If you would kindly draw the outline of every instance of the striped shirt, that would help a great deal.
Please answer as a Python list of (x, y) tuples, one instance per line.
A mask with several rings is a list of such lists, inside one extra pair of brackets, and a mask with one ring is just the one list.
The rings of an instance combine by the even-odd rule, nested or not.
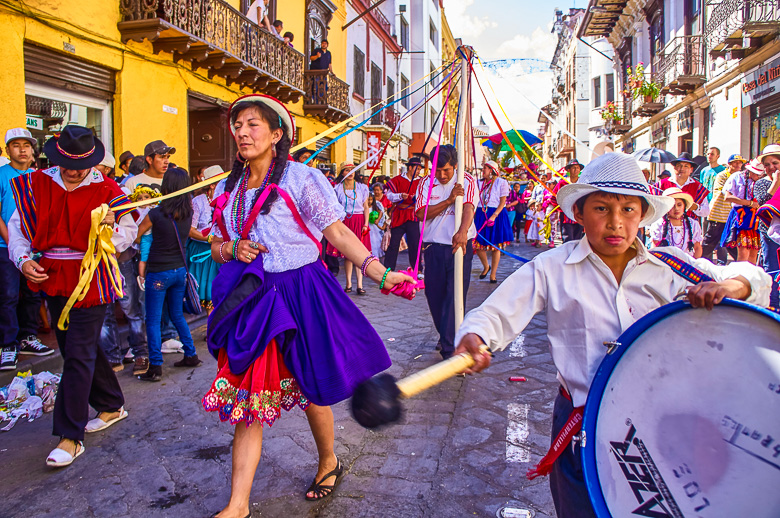
[(725, 223), (728, 219), (731, 208), (731, 204), (726, 202), (722, 191), (727, 179), (731, 176), (730, 169), (727, 169), (716, 175), (713, 185), (713, 195), (709, 215), (707, 219), (711, 221)]

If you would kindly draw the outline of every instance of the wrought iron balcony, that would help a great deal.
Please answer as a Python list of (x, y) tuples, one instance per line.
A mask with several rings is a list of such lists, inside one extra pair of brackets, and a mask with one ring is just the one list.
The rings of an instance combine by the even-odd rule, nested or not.
[[(615, 108), (614, 110), (615, 116), (606, 118), (602, 115), (602, 119), (603, 127), (607, 134), (612, 135), (621, 135), (627, 133), (632, 128), (632, 107), (630, 98), (623, 100), (618, 100), (614, 101)], [(608, 106), (601, 109), (602, 114), (610, 108)]]
[(172, 52), (174, 61), (190, 61), (194, 69), (199, 68), (207, 70), (209, 77), (219, 76), (225, 78), (228, 85), (234, 84), (276, 97), (285, 102), (296, 102), (304, 94), (304, 56), (251, 21), (223, 0), (120, 0), (123, 21), (117, 23), (123, 42), (134, 40), (140, 42), (146, 40), (151, 42), (155, 53)]
[(712, 57), (729, 57), (734, 59), (743, 58), (776, 36), (780, 30), (780, 2), (776, 0), (723, 0), (712, 9), (709, 19), (706, 24), (705, 35), (706, 47)]
[[(400, 119), (400, 113), (392, 106), (387, 106), (381, 107), (382, 99), (371, 99), (371, 106), (376, 106), (372, 110), (374, 113), (369, 122), (365, 127), (366, 130), (377, 131), (381, 131), (383, 140), (389, 138)], [(402, 137), (398, 133), (394, 136), (394, 140), (398, 140)]]
[(556, 150), (555, 157), (558, 158), (564, 155), (570, 154), (574, 153), (575, 149), (575, 144), (573, 139), (568, 135), (561, 135), (556, 142)]
[(633, 117), (650, 117), (660, 112), (665, 108), (665, 104), (663, 98), (655, 100), (648, 96), (646, 97), (639, 97), (631, 99), (631, 113)]
[[(387, 35), (391, 36), (393, 35), (392, 26), (386, 17), (378, 7), (371, 10), (369, 14), (371, 17), (377, 21)], [(360, 9), (358, 10), (361, 12), (368, 8), (370, 3), (371, 4), (377, 3), (373, 0), (358, 0), (355, 2)]]
[(652, 80), (659, 85), (662, 95), (668, 94), (675, 95), (686, 95), (705, 82), (706, 78), (706, 68), (703, 49), (703, 40), (701, 34), (691, 36), (679, 36), (673, 39), (669, 43), (653, 60), (652, 75)]
[(305, 113), (318, 118), (325, 122), (332, 123), (343, 121), (350, 116), (349, 99), (349, 85), (327, 70), (305, 70), (304, 75), (304, 80), (305, 93), (303, 107)]

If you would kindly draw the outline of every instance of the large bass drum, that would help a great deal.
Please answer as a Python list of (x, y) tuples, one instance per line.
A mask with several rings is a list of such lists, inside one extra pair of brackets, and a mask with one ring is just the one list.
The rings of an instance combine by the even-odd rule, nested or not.
[(598, 518), (647, 517), (721, 517), (780, 518), (780, 315), (743, 302), (726, 300), (711, 311), (695, 309), (683, 301), (667, 305), (643, 317), (621, 335), (597, 371), (585, 405), (582, 442), (584, 477)]

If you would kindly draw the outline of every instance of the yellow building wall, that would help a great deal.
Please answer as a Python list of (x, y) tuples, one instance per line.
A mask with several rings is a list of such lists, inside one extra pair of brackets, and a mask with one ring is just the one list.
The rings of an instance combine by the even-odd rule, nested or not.
[[(25, 98), (23, 44), (27, 41), (62, 53), (64, 42), (76, 47), (75, 57), (107, 67), (116, 72), (116, 93), (113, 104), (113, 147), (117, 154), (127, 149), (139, 154), (148, 141), (160, 139), (177, 148), (177, 163), (188, 164), (189, 135), (188, 130), (188, 92), (193, 91), (230, 102), (252, 90), (227, 87), (223, 78), (208, 79), (203, 70), (193, 71), (187, 62), (174, 63), (170, 54), (154, 54), (149, 42), (123, 44), (116, 24), (121, 20), (120, 0), (87, 0), (77, 1), (33, 0), (27, 2), (24, 9), (7, 4), (0, 7), (0, 23), (4, 29), (0, 34), (0, 68), (3, 72), (0, 76), (0, 134), (9, 128), (24, 126), (26, 109)], [(330, 25), (329, 39), (334, 73), (342, 79), (346, 77), (346, 32), (341, 30), (346, 20), (345, 0), (337, 0), (338, 9)], [(300, 51), (305, 50), (305, 0), (284, 0), (277, 3), (278, 17), (284, 21), (285, 29), (295, 33), (295, 46)], [(287, 106), (296, 117), (296, 124), (301, 130), (301, 141), (311, 138), (327, 129), (330, 125), (305, 117), (301, 101)], [(346, 143), (343, 139), (331, 148), (332, 160), (337, 163), (346, 159)], [(163, 112), (163, 105), (175, 108), (178, 114)], [(227, 0), (237, 10), (241, 0)]]

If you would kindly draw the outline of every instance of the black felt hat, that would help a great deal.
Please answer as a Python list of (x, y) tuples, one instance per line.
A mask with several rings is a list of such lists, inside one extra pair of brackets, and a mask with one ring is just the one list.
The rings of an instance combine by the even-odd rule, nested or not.
[(673, 165), (680, 163), (687, 163), (691, 164), (694, 168), (699, 165), (694, 161), (692, 159), (690, 154), (686, 152), (682, 152), (677, 158), (670, 163)]
[(76, 170), (82, 170), (89, 169), (101, 163), (105, 155), (105, 148), (101, 141), (94, 136), (92, 130), (81, 126), (73, 125), (68, 125), (59, 133), (50, 138), (44, 145), (44, 153), (50, 162), (65, 169)]

